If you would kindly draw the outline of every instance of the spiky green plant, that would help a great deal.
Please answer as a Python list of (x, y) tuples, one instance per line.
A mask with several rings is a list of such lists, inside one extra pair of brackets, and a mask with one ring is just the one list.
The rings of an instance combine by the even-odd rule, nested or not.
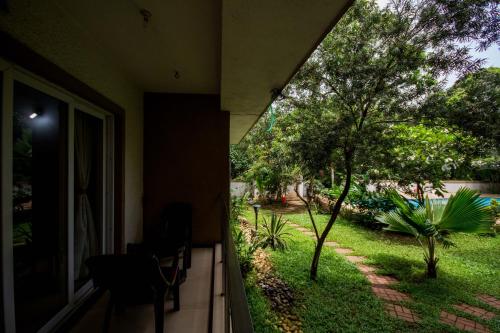
[(429, 200), (427, 196), (423, 206), (415, 206), (395, 191), (390, 192), (389, 196), (397, 208), (393, 211), (382, 213), (376, 217), (378, 221), (388, 225), (385, 230), (410, 234), (414, 235), (424, 250), (424, 259), (427, 264), (427, 276), (431, 278), (437, 278), (437, 264), (439, 260), (436, 255), (436, 243), (441, 243), (445, 249), (455, 245), (448, 236), (452, 232), (473, 232), (482, 233), (491, 232), (493, 221), (489, 208), (482, 204), (478, 193), (467, 188), (461, 188), (445, 202)]
[(240, 270), (243, 278), (245, 278), (248, 273), (253, 269), (253, 262), (254, 252), (258, 249), (258, 244), (254, 243), (247, 243), (244, 235), (242, 231), (235, 228), (233, 231), (233, 239), (235, 246), (238, 259), (240, 266)]
[(278, 215), (273, 212), (269, 223), (264, 216), (263, 221), (264, 221), (263, 226), (264, 228), (261, 234), (260, 246), (263, 248), (270, 247), (274, 250), (283, 250), (287, 248), (286, 240), (285, 239), (290, 233), (284, 232), (284, 228), (287, 222), (282, 219), (282, 215)]

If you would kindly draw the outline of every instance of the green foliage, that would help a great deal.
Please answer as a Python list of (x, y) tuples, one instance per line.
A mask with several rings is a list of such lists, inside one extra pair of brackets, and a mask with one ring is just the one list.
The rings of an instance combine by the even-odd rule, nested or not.
[(483, 140), (487, 140), (494, 146), (498, 147), (500, 144), (500, 114), (498, 110), (500, 109), (500, 68), (491, 67), (480, 69), (465, 76), (455, 82), (454, 85), (445, 92), (433, 96), (428, 100), (424, 109), (427, 115), (439, 116), (445, 120), (449, 124), (460, 128)]
[(445, 204), (440, 201), (425, 200), (425, 205), (416, 207), (395, 191), (389, 195), (398, 209), (381, 214), (377, 217), (378, 221), (387, 225), (385, 230), (390, 231), (410, 234), (414, 236), (424, 249), (424, 258), (428, 266), (428, 277), (436, 277), (437, 258), (435, 254), (435, 242), (441, 242), (445, 248), (454, 245), (448, 235), (452, 232), (469, 232), (484, 233), (491, 232), (493, 221), (489, 209), (482, 204), (476, 192), (466, 188), (460, 188)]
[(231, 166), (231, 179), (238, 179), (243, 178), (246, 172), (250, 169), (252, 161), (251, 162), (251, 157), (249, 153), (247, 145), (243, 141), (243, 143), (236, 145), (230, 145), (229, 155)]
[[(476, 139), (461, 132), (439, 127), (432, 128), (421, 125), (395, 125), (387, 129), (384, 134), (386, 139), (394, 144), (388, 151), (385, 159), (386, 167), (391, 170), (387, 175), (405, 189), (408, 194), (416, 194), (410, 186), (416, 183), (418, 187), (423, 187), (426, 183), (431, 186), (426, 190), (433, 190), (438, 195), (443, 195), (443, 186), (442, 181), (453, 177), (457, 169), (470, 168), (472, 159), (477, 153), (478, 143)], [(423, 201), (423, 191), (417, 194), (418, 200)]]
[[(272, 252), (271, 257), (275, 269), (295, 290), (304, 295), (303, 304), (307, 305), (301, 312), (305, 332), (407, 332), (422, 333), (449, 332), (450, 328), (440, 323), (440, 314), (443, 309), (452, 309), (454, 305), (464, 302), (479, 307), (485, 306), (476, 299), (477, 294), (487, 294), (500, 298), (500, 285), (498, 281), (498, 267), (500, 267), (500, 237), (487, 237), (475, 234), (463, 233), (454, 233), (450, 235), (456, 246), (441, 252), (439, 266), (439, 279), (425, 279), (425, 263), (422, 259), (422, 249), (412, 238), (393, 233), (380, 232), (367, 229), (344, 219), (339, 219), (334, 233), (330, 233), (327, 239), (354, 250), (354, 254), (367, 257), (365, 263), (377, 268), (376, 274), (395, 276), (400, 282), (390, 287), (409, 294), (414, 300), (404, 305), (419, 314), (424, 325), (408, 325), (400, 320), (382, 316), (384, 312), (380, 305), (370, 303), (368, 298), (360, 299), (366, 285), (369, 289), (370, 284), (351, 274), (344, 265), (349, 264), (343, 257), (334, 253), (333, 249), (325, 247), (317, 283), (306, 283), (312, 241), (298, 232), (293, 233), (294, 241), (287, 252)], [(310, 222), (306, 213), (283, 215), (292, 222), (310, 229)], [(500, 321), (494, 320), (481, 322), (493, 332), (500, 332)], [(326, 226), (329, 216), (325, 215), (314, 215), (320, 231)], [(354, 309), (356, 314), (355, 319), (341, 318)]]
[[(254, 162), (247, 175), (257, 186), (262, 194), (265, 190), (270, 197), (279, 196), (287, 184), (296, 179), (293, 170), (298, 168), (303, 179), (310, 181), (321, 177), (321, 171), (332, 169), (343, 176), (344, 188), (349, 191), (351, 174), (366, 174), (383, 179), (391, 174), (391, 169), (387, 167), (388, 153), (398, 142), (386, 139), (384, 135), (395, 123), (415, 123), (427, 97), (441, 91), (443, 77), (452, 72), (462, 74), (479, 69), (481, 62), (469, 56), (469, 48), (462, 43), (473, 40), (485, 47), (498, 42), (498, 22), (495, 18), (496, 3), (492, 0), (469, 1), (439, 0), (395, 0), (382, 9), (375, 1), (360, 0), (355, 2), (300, 70), (275, 104), (276, 118), (273, 128), (269, 131), (269, 115), (265, 115), (248, 136), (248, 146)], [(450, 164), (431, 163), (434, 167), (430, 176), (424, 174), (421, 178), (430, 178), (438, 190), (443, 171), (452, 172), (455, 168), (447, 169)], [(342, 200), (336, 200), (337, 209), (332, 209), (333, 215), (322, 239), (330, 232), (342, 205)], [(314, 280), (321, 250), (319, 241), (311, 268), (311, 276)], [(401, 168), (396, 174), (400, 179), (409, 179)], [(425, 117), (429, 124), (435, 125), (436, 115)], [(411, 147), (416, 147), (419, 141), (413, 141)], [(400, 156), (409, 153), (410, 148)]]
[(234, 196), (231, 197), (231, 222), (236, 223), (238, 222), (238, 218), (246, 208), (248, 204), (247, 202), (248, 200), (248, 193), (245, 193), (242, 197)]
[(33, 242), (32, 231), (32, 223), (17, 223), (13, 225), (13, 234), (14, 244), (30, 244)]
[(387, 212), (396, 208), (394, 204), (385, 192), (367, 192), (361, 197), (355, 200), (351, 201), (351, 205), (355, 207), (355, 211), (351, 213), (351, 218), (352, 220), (372, 229), (379, 229), (384, 226), (377, 221), (376, 216), (382, 212)]
[(479, 158), (472, 161), (472, 169), (470, 170), (470, 174), (471, 178), (478, 180), (493, 182), (500, 182), (500, 155), (493, 155), (485, 157)]
[(258, 247), (256, 243), (249, 244), (246, 242), (245, 237), (242, 231), (238, 229), (234, 228), (233, 231), (233, 238), (240, 266), (240, 270), (244, 278), (253, 268), (253, 256)]
[(262, 198), (266, 197), (271, 201), (279, 197), (285, 192), (287, 185), (291, 184), (294, 180), (293, 165), (291, 161), (289, 152), (290, 148), (284, 141), (284, 135), (281, 125), (285, 116), (278, 108), (274, 113), (276, 123), (270, 132), (268, 122), (269, 114), (265, 114), (257, 123), (244, 140), (244, 144), (248, 146), (247, 150), (252, 160), (252, 165), (246, 173), (244, 178), (249, 182), (254, 182)]
[[(352, 207), (343, 209), (341, 213), (344, 218), (348, 218), (349, 220), (363, 225), (370, 228), (377, 229), (381, 228), (381, 224), (377, 222), (376, 217), (380, 212), (386, 212), (394, 209), (395, 206), (384, 190), (376, 192), (368, 192), (364, 183), (359, 184), (353, 181), (351, 184), (351, 189), (345, 201), (345, 202)], [(328, 200), (335, 201), (338, 197), (343, 189), (339, 186), (335, 186), (332, 188), (323, 190), (321, 193), (330, 199)]]
[(495, 219), (495, 220), (500, 218), (500, 205), (498, 201), (498, 200), (492, 198), (491, 201), (490, 205), (490, 209), (493, 219)]
[[(345, 174), (345, 190), (349, 190), (351, 173), (361, 174), (380, 165), (393, 143), (382, 140), (381, 135), (390, 124), (410, 121), (419, 111), (421, 101), (439, 89), (440, 78), (453, 71), (462, 73), (479, 68), (481, 61), (474, 61), (469, 56), (467, 47), (463, 47), (460, 42), (476, 39), (484, 48), (498, 41), (498, 24), (494, 18), (495, 1), (466, 1), (458, 3), (450, 0), (430, 1), (402, 1), (390, 1), (386, 8), (380, 9), (376, 1), (356, 1), (301, 69), (285, 92), (291, 106), (299, 110), (296, 114), (301, 131), (290, 140), (306, 153), (300, 161), (320, 161), (323, 165), (328, 163), (335, 169)], [(325, 238), (335, 222), (343, 200), (336, 200), (337, 209), (332, 209), (332, 217), (321, 238)], [(311, 267), (311, 277), (315, 279), (321, 246), (319, 241)], [(320, 130), (313, 129), (319, 125)]]
[(286, 237), (290, 233), (283, 231), (286, 224), (286, 221), (282, 219), (282, 215), (278, 215), (273, 211), (269, 223), (265, 217), (263, 217), (263, 231), (260, 236), (260, 240), (259, 245), (263, 248), (269, 247), (273, 250), (283, 250), (287, 248)]

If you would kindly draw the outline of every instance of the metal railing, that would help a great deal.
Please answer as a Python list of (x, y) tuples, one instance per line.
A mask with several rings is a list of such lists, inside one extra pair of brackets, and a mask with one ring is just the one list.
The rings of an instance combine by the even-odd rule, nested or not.
[(253, 333), (254, 331), (245, 290), (244, 282), (241, 274), (240, 267), (231, 231), (229, 225), (229, 213), (226, 205), (225, 210), (225, 218), (223, 222), (222, 233), (222, 243), (223, 259), (224, 263), (223, 267), (224, 285), (224, 292), (226, 296), (225, 309), (225, 332), (246, 333)]

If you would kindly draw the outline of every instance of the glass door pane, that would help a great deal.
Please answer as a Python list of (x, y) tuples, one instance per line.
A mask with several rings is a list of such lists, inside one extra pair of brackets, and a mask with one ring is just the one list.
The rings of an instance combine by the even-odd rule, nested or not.
[(81, 111), (75, 109), (75, 145), (74, 149), (75, 155), (75, 177), (74, 196), (75, 200), (74, 231), (74, 246), (75, 290), (83, 286), (89, 279), (89, 273), (84, 261), (91, 256), (103, 253), (102, 247), (103, 241), (103, 162), (103, 120)]
[(13, 147), (13, 237), (15, 302), (16, 324), (17, 332), (35, 332), (49, 320), (68, 303), (67, 212), (67, 166), (68, 162), (67, 145), (67, 126), (68, 104), (19, 82), (14, 82)]

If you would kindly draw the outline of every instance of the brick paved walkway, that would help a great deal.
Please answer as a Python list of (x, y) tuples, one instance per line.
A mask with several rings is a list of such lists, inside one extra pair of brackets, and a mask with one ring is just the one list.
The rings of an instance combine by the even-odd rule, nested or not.
[(492, 296), (483, 294), (481, 295), (477, 295), (477, 299), (497, 309), (500, 309), (500, 300), (499, 300)]
[(394, 302), (406, 301), (410, 300), (410, 296), (404, 293), (389, 288), (385, 286), (372, 286), (372, 289), (375, 295), (380, 298), (387, 301)]
[(457, 316), (454, 314), (449, 313), (443, 310), (440, 315), (440, 320), (441, 322), (455, 327), (461, 330), (476, 332), (481, 333), (490, 332), (490, 330), (481, 324), (478, 323), (469, 319)]
[[(338, 243), (332, 241), (328, 241), (323, 244), (334, 249), (338, 254), (344, 255), (347, 260), (355, 264), (358, 268), (366, 277), (372, 285), (372, 289), (375, 295), (386, 302), (397, 302), (410, 300), (409, 295), (400, 292), (389, 288), (388, 286), (398, 282), (396, 278), (376, 274), (374, 267), (363, 264), (362, 263), (367, 257), (351, 255), (354, 251), (348, 248), (341, 248)], [(385, 306), (388, 313), (394, 317), (412, 323), (418, 322), (421, 319), (411, 310), (398, 304), (386, 303)], [(315, 234), (308, 229), (294, 223), (290, 223), (289, 225), (306, 235), (315, 237)]]
[(349, 254), (353, 252), (353, 250), (352, 249), (344, 248), (335, 248), (334, 251), (340, 254)]
[(368, 280), (372, 285), (379, 285), (386, 286), (397, 283), (398, 281), (397, 279), (389, 276), (385, 276), (379, 275), (370, 272), (368, 273), (364, 273)]
[(366, 257), (362, 256), (346, 256), (346, 259), (351, 262), (354, 263), (359, 263), (364, 261), (365, 259), (366, 261)]
[(458, 305), (454, 305), (454, 308), (458, 310), (472, 315), (482, 319), (489, 320), (495, 317), (496, 315), (495, 313), (473, 306), (463, 303)]
[[(323, 244), (333, 248), (336, 253), (344, 255), (347, 260), (355, 264), (359, 270), (367, 279), (372, 285), (372, 290), (375, 295), (385, 302), (385, 308), (387, 313), (392, 316), (410, 323), (416, 323), (420, 322), (419, 316), (410, 309), (400, 304), (395, 303), (412, 301), (410, 295), (390, 288), (390, 286), (399, 282), (395, 277), (380, 275), (375, 273), (376, 268), (362, 263), (367, 257), (362, 256), (350, 255), (354, 252), (352, 249), (340, 247), (338, 243), (331, 241), (327, 241)], [(491, 331), (485, 326), (472, 320), (458, 316), (454, 314), (442, 311), (440, 317), (440, 322), (444, 324), (453, 326), (461, 330), (482, 333)], [(457, 310), (472, 315), (484, 320), (490, 320), (494, 318), (496, 314), (481, 308), (462, 303), (453, 306)], [(477, 295), (477, 299), (497, 309), (500, 309), (500, 301), (491, 295)], [(311, 236), (315, 241), (315, 233), (306, 228), (294, 223), (289, 223), (289, 225), (306, 235)]]
[(420, 318), (416, 315), (409, 309), (403, 306), (389, 303), (386, 303), (385, 306), (387, 312), (394, 317), (404, 320), (408, 322), (413, 323), (420, 321)]

